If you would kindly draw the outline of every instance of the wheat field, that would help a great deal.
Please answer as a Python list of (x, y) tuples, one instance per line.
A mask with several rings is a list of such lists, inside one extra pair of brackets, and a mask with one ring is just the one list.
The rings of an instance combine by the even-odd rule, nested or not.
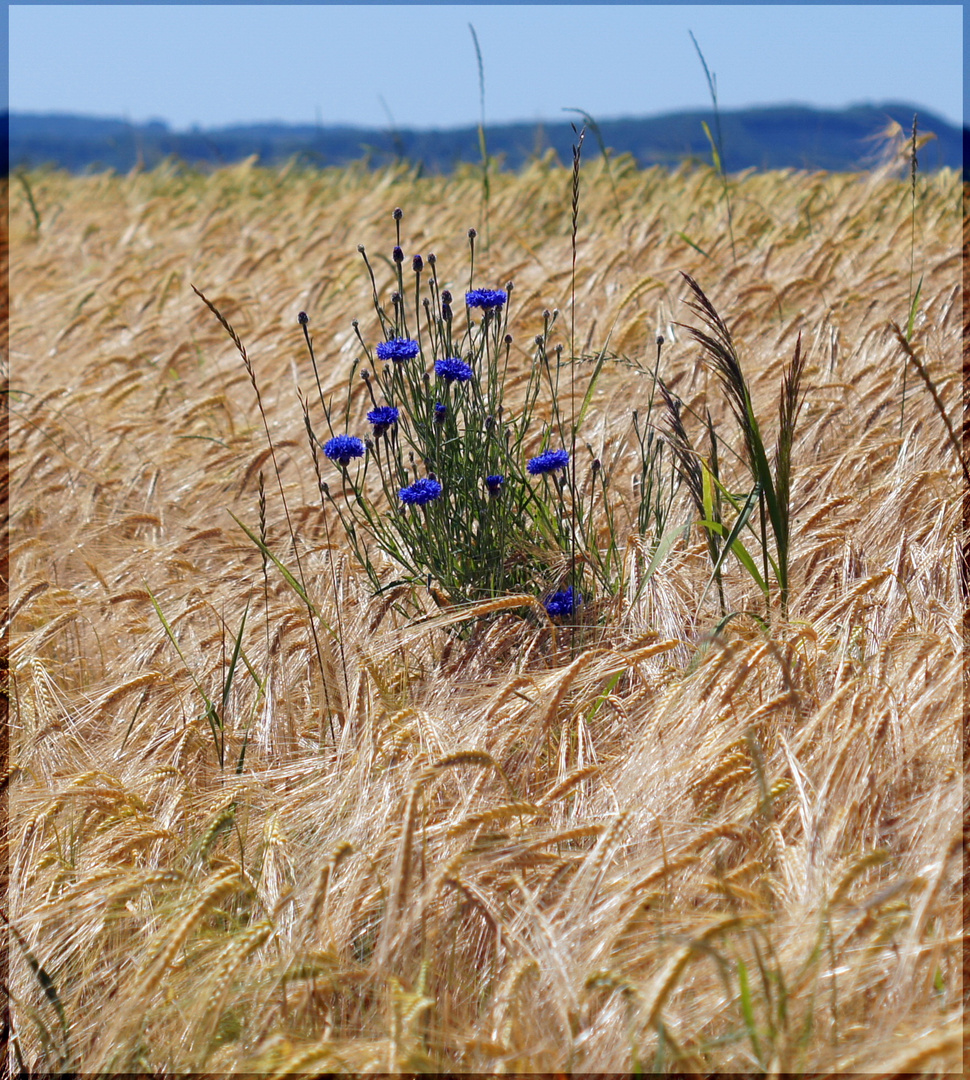
[[(480, 168), (436, 178), (404, 164), (380, 171), (263, 169), (251, 161), (203, 176), (174, 164), (125, 176), (33, 172), (10, 186), (10, 504), (7, 977), (10, 1064), (44, 1072), (127, 1073), (539, 1072), (946, 1073), (962, 1068), (962, 463), (938, 405), (889, 324), (905, 328), (920, 276), (910, 346), (951, 424), (960, 410), (962, 188), (954, 172), (918, 176), (914, 201), (906, 159), (867, 174), (748, 173), (730, 179), (731, 229), (719, 175), (705, 166), (641, 170), (627, 157), (583, 163), (574, 310), (571, 306), (570, 170), (547, 158), (515, 174), (492, 171), (486, 208)], [(382, 291), (391, 289), (392, 208), (400, 206), (407, 254), (436, 252), (440, 274), (463, 288), (470, 225), (479, 229), (476, 281), (515, 288), (510, 397), (524, 384), (543, 309), (559, 308), (560, 341), (610, 354), (583, 433), (623, 493), (633, 482), (631, 410), (646, 407), (656, 335), (664, 335), (660, 374), (689, 410), (727, 428), (732, 417), (688, 333), (683, 271), (698, 281), (730, 326), (768, 432), (776, 427), (780, 373), (801, 333), (807, 391), (794, 442), (789, 618), (720, 620), (700, 529), (673, 545), (645, 587), (618, 595), (582, 636), (551, 632), (520, 609), (408, 613), (390, 592), (376, 597), (318, 492), (298, 398), (315, 390), (297, 314), (308, 312), (324, 394), (343, 394), (361, 334), (375, 335), (370, 286), (356, 246), (366, 245)], [(292, 574), (298, 553), (318, 619), (230, 515), (248, 525)], [(736, 562), (723, 570), (729, 610), (760, 610), (758, 592)], [(252, 359), (274, 451), (237, 349), (192, 286), (224, 313)], [(360, 425), (368, 400), (358, 384), (350, 412)]]

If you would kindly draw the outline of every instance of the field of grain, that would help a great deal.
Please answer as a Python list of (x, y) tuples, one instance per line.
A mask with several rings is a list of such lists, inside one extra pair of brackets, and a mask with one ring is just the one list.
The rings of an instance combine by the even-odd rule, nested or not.
[[(595, 159), (582, 164), (574, 311), (570, 308), (570, 170), (546, 159), (515, 175), (492, 172), (486, 219), (480, 169), (432, 178), (412, 169), (268, 172), (248, 163), (202, 176), (172, 165), (128, 176), (34, 173), (11, 185), (9, 800), (8, 978), (11, 1062), (45, 1072), (597, 1072), (959, 1072), (962, 1042), (961, 761), (961, 462), (937, 403), (889, 325), (905, 326), (922, 276), (910, 345), (953, 425), (961, 407), (961, 184), (952, 172), (917, 177), (915, 206), (907, 167), (867, 174), (752, 173), (731, 179), (731, 232), (720, 177), (705, 166), (670, 173)], [(684, 271), (701, 285), (733, 332), (767, 438), (776, 430), (781, 373), (801, 333), (806, 397), (793, 444), (791, 591), (788, 618), (721, 620), (701, 529), (673, 545), (645, 588), (619, 594), (582, 633), (550, 629), (519, 609), (451, 626), (428, 601), (429, 621), (371, 589), (319, 494), (297, 393), (316, 398), (298, 313), (308, 312), (324, 394), (342, 394), (361, 334), (376, 339), (371, 287), (356, 246), (365, 244), (383, 294), (392, 289), (393, 208), (402, 207), (405, 254), (435, 252), (441, 276), (464, 289), (470, 225), (479, 229), (475, 283), (515, 289), (510, 397), (526, 377), (543, 309), (558, 308), (566, 354), (574, 314), (577, 354), (608, 347), (610, 356), (583, 433), (622, 493), (632, 482), (632, 410), (646, 408), (657, 333), (664, 335), (660, 375), (685, 406), (729, 433), (732, 414), (689, 334)], [(765, 612), (751, 579), (735, 561), (723, 569), (727, 610)], [(298, 553), (318, 619), (230, 515), (245, 523), (294, 575)], [(253, 364), (276, 461), (241, 357), (192, 284), (233, 324)], [(360, 429), (369, 402), (358, 384), (350, 418)]]

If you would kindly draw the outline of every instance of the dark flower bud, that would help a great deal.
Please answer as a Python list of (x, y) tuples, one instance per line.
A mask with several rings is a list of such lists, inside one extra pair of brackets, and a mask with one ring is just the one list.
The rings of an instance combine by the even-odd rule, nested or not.
[(595, 473), (599, 472), (602, 466), (600, 459), (597, 458), (592, 461), (592, 471)]
[(329, 496), (329, 485), (325, 482), (321, 482), (320, 487), (321, 493), (325, 496)]
[(413, 257), (412, 264), (414, 272), (419, 273), (423, 270), (423, 260), (421, 254), (417, 254)]
[(403, 263), (404, 259), (404, 254), (403, 249), (399, 246), (395, 246), (393, 249), (393, 259), (397, 264)]
[(356, 319), (353, 319), (351, 324), (354, 329), (358, 329), (359, 325), (359, 321), (355, 318)]
[(452, 304), (453, 298), (451, 291), (446, 289), (441, 294), (441, 299), (444, 304)]
[(391, 301), (395, 306), (400, 304), (402, 299), (400, 292), (394, 291), (391, 295)]
[(422, 302), (425, 309), (426, 313), (430, 313), (430, 301), (426, 296)]
[(536, 335), (533, 342), (538, 346), (542, 346), (544, 339), (542, 335)]
[(505, 290), (508, 295), (513, 289), (514, 285), (512, 281), (506, 282)]
[(427, 260), (430, 266), (434, 267), (436, 264), (436, 255), (430, 252)]
[(476, 229), (473, 227), (468, 229), (468, 234), (469, 239), (474, 239), (478, 235)]
[(661, 347), (664, 343), (664, 339), (663, 335), (657, 335), (656, 340), (656, 344)]
[(504, 342), (507, 346), (512, 344), (513, 340), (511, 334), (506, 334), (504, 338)]
[(298, 315), (298, 321), (301, 326), (306, 326), (309, 322), (309, 318), (306, 312), (300, 311)]
[(393, 213), (393, 217), (395, 221), (400, 221), (403, 217), (403, 210), (399, 207), (394, 209)]
[(361, 378), (365, 383), (369, 381), (371, 377), (370, 373), (367, 369), (361, 370)]
[(422, 376), (423, 381), (426, 386), (430, 384), (431, 378), (429, 371), (425, 371)]
[(374, 445), (373, 441), (369, 438), (364, 438), (364, 444), (368, 451), (374, 451)]
[(365, 248), (363, 244), (358, 244), (357, 249), (359, 253), (364, 254), (365, 252)]
[(545, 322), (548, 322), (551, 317), (551, 313), (548, 309), (544, 309), (542, 313), (542, 317)]
[(485, 427), (486, 431), (491, 431), (494, 426), (495, 422), (494, 416), (490, 415), (485, 418)]

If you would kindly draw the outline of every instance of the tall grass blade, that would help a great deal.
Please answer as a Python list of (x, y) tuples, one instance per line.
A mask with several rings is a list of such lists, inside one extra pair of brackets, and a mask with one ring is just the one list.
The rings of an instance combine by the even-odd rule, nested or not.
[(728, 178), (723, 168), (724, 152), (717, 92), (716, 76), (711, 73), (698, 43), (692, 32), (688, 31), (703, 68), (712, 102), (716, 129), (716, 142), (711, 136), (710, 130), (706, 122), (701, 122), (711, 146), (715, 169), (722, 181), (732, 255), (732, 261), (736, 264), (737, 260), (733, 227), (733, 217)]
[(605, 144), (600, 127), (590, 114), (584, 110), (573, 107), (567, 107), (562, 110), (579, 114), (583, 118), (584, 126), (593, 132), (600, 149), (611, 188), (617, 213), (617, 222), (623, 218), (618, 194), (612, 170), (608, 149)]
[(490, 198), (489, 160), (487, 151), (485, 127), (485, 87), (483, 59), (476, 31), (472, 23), (468, 23), (473, 40), (475, 50), (479, 80), (480, 108), (480, 119), (478, 127), (479, 148), (482, 159), (482, 201), (486, 235), (486, 245), (490, 244), (489, 202)]

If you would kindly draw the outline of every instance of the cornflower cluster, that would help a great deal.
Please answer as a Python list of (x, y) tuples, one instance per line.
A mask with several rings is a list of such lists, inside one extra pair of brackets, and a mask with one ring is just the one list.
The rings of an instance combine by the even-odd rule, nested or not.
[[(343, 411), (319, 396), (331, 438), (323, 444), (312, 438), (339, 473), (339, 485), (331, 486), (317, 465), (321, 492), (340, 516), (348, 537), (377, 590), (383, 583), (371, 552), (380, 548), (416, 587), (425, 586), (454, 604), (530, 592), (554, 620), (574, 619), (585, 594), (616, 591), (619, 558), (614, 547), (600, 554), (593, 512), (606, 498), (606, 481), (598, 459), (577, 474), (575, 426), (558, 406), (562, 346), (549, 347), (558, 312), (542, 312), (542, 331), (534, 336), (528, 385), (513, 409), (505, 402), (505, 381), (513, 354), (509, 320), (514, 288), (478, 288), (469, 280), (462, 313), (433, 253), (407, 257), (401, 238), (402, 211), (395, 210), (396, 241), (391, 251), (392, 278), (385, 286), (391, 303), (385, 304), (365, 248), (358, 247), (371, 282), (376, 320), (370, 342), (357, 319), (352, 324), (362, 353), (354, 361)], [(357, 377), (364, 383), (370, 406), (365, 416), (372, 436), (365, 441), (356, 433), (362, 420), (353, 392)], [(550, 396), (551, 420), (539, 421), (536, 404), (544, 387)], [(472, 269), (477, 233), (468, 230)], [(301, 322), (312, 357), (313, 351), (306, 325)]]

